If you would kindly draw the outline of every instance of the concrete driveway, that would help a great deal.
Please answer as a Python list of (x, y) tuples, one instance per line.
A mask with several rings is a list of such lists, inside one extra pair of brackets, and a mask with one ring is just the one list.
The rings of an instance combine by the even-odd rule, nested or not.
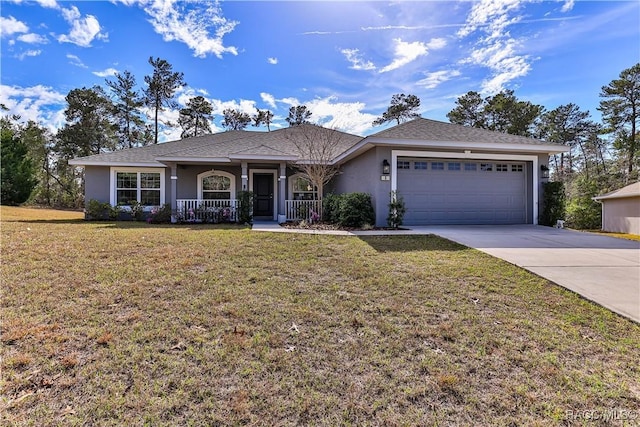
[(624, 316), (640, 322), (640, 242), (626, 240), (589, 233), (578, 232), (571, 230), (529, 225), (515, 226), (439, 226), (411, 227), (414, 232), (424, 233), (429, 232), (477, 249), (521, 267), (552, 281)]

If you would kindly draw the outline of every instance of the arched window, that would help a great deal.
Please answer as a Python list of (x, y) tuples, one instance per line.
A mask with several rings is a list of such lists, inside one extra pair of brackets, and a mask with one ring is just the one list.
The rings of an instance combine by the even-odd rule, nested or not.
[(198, 175), (198, 190), (199, 198), (205, 200), (229, 200), (235, 198), (235, 176), (229, 173), (221, 171), (209, 171)]
[(300, 174), (296, 174), (289, 178), (289, 189), (291, 196), (293, 200), (314, 200), (316, 197), (316, 192), (310, 181), (307, 178)]

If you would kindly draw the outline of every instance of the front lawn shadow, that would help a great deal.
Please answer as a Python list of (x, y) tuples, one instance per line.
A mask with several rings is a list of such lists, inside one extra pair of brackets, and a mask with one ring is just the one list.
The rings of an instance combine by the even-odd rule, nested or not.
[(403, 252), (426, 251), (458, 251), (468, 249), (467, 247), (440, 237), (432, 235), (387, 236), (358, 236), (360, 239), (378, 252)]

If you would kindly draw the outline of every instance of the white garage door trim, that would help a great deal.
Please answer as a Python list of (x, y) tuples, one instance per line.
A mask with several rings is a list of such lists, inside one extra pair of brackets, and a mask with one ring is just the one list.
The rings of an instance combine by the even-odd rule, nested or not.
[(538, 225), (538, 193), (537, 189), (538, 177), (538, 156), (532, 155), (504, 154), (482, 153), (474, 153), (467, 151), (463, 153), (457, 152), (441, 152), (423, 151), (401, 150), (392, 150), (391, 154), (392, 158), (391, 165), (391, 191), (397, 191), (397, 163), (398, 157), (421, 157), (451, 159), (470, 159), (483, 160), (530, 161), (533, 165), (533, 173), (530, 190), (533, 198), (533, 224)]

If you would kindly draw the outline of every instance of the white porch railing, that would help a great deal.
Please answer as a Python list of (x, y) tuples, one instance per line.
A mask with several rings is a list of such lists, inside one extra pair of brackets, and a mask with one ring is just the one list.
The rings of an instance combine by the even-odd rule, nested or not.
[[(289, 221), (307, 220), (313, 219), (317, 220), (321, 215), (321, 201), (315, 200), (285, 200), (285, 210), (286, 220)], [(318, 217), (316, 218), (312, 218), (314, 212)]]
[(177, 208), (176, 217), (179, 222), (207, 222), (211, 223), (230, 222), (237, 222), (237, 213), (239, 205), (239, 201), (234, 199), (217, 199), (213, 200), (197, 199), (176, 199)]

